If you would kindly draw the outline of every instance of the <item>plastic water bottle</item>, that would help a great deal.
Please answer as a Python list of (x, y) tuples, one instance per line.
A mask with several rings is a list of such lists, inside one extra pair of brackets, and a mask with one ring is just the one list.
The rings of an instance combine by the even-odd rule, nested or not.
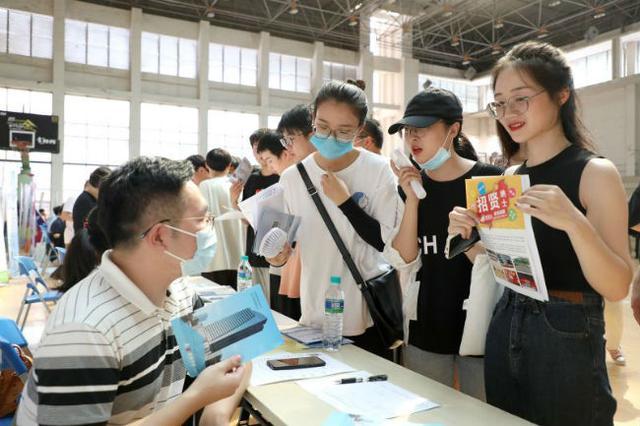
[(333, 351), (339, 351), (342, 341), (344, 304), (344, 294), (340, 286), (341, 282), (340, 277), (331, 276), (331, 284), (325, 295), (325, 311), (323, 325), (323, 346), (326, 350)]
[(239, 292), (245, 290), (253, 286), (252, 279), (252, 269), (250, 265), (248, 256), (242, 256), (241, 261), (238, 268), (237, 279), (237, 291)]

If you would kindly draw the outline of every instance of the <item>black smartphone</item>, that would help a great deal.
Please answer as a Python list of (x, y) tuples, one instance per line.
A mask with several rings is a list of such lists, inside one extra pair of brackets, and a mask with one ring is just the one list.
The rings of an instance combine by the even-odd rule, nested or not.
[(445, 248), (445, 256), (447, 259), (451, 259), (460, 254), (463, 253), (480, 240), (480, 236), (475, 226), (472, 230), (471, 235), (469, 239), (463, 239), (461, 235), (459, 234), (447, 239), (447, 242)]
[(305, 357), (292, 358), (269, 360), (267, 361), (267, 365), (273, 370), (284, 370), (297, 369), (319, 367), (327, 365), (322, 359), (316, 356), (307, 356)]

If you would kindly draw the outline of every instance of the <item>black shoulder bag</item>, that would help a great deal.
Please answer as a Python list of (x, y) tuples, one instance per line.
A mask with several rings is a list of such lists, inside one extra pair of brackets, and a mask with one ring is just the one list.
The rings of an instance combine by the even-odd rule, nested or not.
[(398, 275), (394, 268), (370, 280), (364, 280), (343, 241), (339, 234), (305, 168), (302, 164), (298, 162), (297, 167), (306, 187), (353, 277), (365, 300), (376, 328), (385, 346), (390, 349), (394, 349), (402, 344), (404, 335), (403, 328), (402, 299)]

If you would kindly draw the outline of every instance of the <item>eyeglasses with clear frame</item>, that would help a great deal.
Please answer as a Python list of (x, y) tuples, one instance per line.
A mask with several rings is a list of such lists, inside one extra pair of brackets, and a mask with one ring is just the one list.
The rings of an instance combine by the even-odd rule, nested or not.
[(531, 99), (546, 91), (542, 90), (530, 96), (513, 96), (505, 101), (495, 101), (488, 103), (486, 109), (493, 119), (499, 120), (503, 118), (508, 110), (512, 111), (516, 115), (521, 115), (527, 112), (529, 107), (529, 103)]
[(156, 222), (139, 235), (140, 239), (144, 239), (154, 226), (162, 223), (177, 222), (188, 220), (192, 220), (205, 221), (205, 230), (213, 231), (214, 229), (215, 216), (210, 213), (205, 214), (207, 215), (202, 216), (186, 217), (180, 218), (176, 220), (168, 219), (164, 219)]
[(406, 127), (402, 127), (399, 132), (402, 139), (408, 139), (414, 136), (420, 138), (424, 137), (428, 131), (428, 127), (422, 128), (407, 126)]
[(313, 126), (313, 129), (315, 136), (321, 139), (327, 139), (333, 134), (338, 142), (345, 143), (349, 143), (353, 141), (358, 133), (359, 129), (343, 130), (344, 129), (337, 130), (333, 130), (326, 126), (322, 124), (317, 124)]

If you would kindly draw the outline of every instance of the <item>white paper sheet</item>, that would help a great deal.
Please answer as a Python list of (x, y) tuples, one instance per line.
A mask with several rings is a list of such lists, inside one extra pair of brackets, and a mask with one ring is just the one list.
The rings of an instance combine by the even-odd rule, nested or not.
[[(274, 383), (321, 377), (354, 371), (353, 368), (323, 353), (318, 353), (314, 354), (308, 353), (300, 353), (278, 352), (258, 357), (253, 360), (253, 367), (250, 386), (259, 386)], [(274, 359), (278, 359), (291, 358), (315, 355), (325, 361), (326, 365), (321, 367), (287, 370), (273, 370), (267, 366), (266, 361)]]
[(251, 197), (239, 203), (238, 206), (249, 222), (254, 229), (257, 229), (258, 216), (259, 210), (265, 207), (270, 207), (278, 211), (284, 211), (284, 205), (283, 188), (278, 184), (274, 184)]
[(373, 375), (365, 371), (359, 371), (334, 377), (311, 380), (298, 381), (297, 384), (310, 393), (342, 412), (377, 419), (386, 419), (408, 415), (417, 412), (435, 408), (439, 405), (391, 383), (387, 381), (354, 383), (355, 384), (337, 384), (338, 379), (344, 377), (361, 377), (365, 379)]

